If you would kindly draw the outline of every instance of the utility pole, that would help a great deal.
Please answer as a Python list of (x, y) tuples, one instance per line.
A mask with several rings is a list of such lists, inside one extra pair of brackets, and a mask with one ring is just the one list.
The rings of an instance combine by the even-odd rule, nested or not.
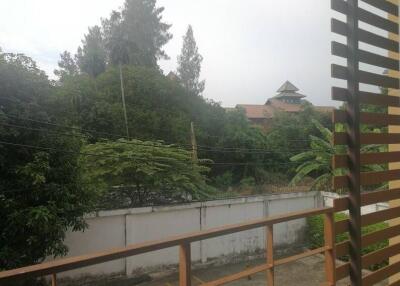
[(194, 128), (194, 124), (195, 123), (191, 122), (191, 136), (192, 152), (192, 158), (194, 163), (197, 163), (198, 159), (197, 152), (197, 146), (195, 134)]
[(125, 101), (124, 86), (123, 81), (122, 70), (121, 63), (119, 63), (120, 82), (121, 88), (121, 93), (122, 101), (124, 116), (126, 130), (126, 134), (129, 141), (130, 138), (129, 136), (128, 121), (126, 109)]

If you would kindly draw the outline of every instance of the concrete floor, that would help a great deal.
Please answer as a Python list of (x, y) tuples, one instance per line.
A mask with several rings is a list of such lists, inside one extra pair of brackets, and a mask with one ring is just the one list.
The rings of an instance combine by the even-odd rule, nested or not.
[[(275, 268), (275, 285), (280, 286), (309, 286), (320, 285), (325, 281), (324, 258), (321, 254), (309, 257), (287, 264)], [(240, 263), (218, 266), (212, 266), (202, 269), (192, 270), (192, 285), (197, 286), (209, 281), (215, 280), (224, 276), (242, 271), (249, 267), (262, 264), (265, 260), (255, 260), (251, 262)], [(86, 283), (79, 283), (79, 285), (92, 286), (178, 286), (178, 273), (159, 278), (154, 278), (150, 281), (149, 275), (145, 279), (137, 278), (125, 278), (103, 279), (99, 281)], [(265, 272), (260, 272), (248, 278), (244, 278), (228, 284), (234, 286), (257, 286), (266, 285), (265, 276)], [(349, 285), (349, 280), (343, 279), (335, 285), (340, 286)], [(389, 284), (385, 281), (375, 285), (382, 286)]]
[[(288, 286), (292, 285), (301, 286), (307, 286), (320, 285), (324, 280), (324, 259), (322, 255), (317, 255), (284, 265), (275, 268), (275, 285), (280, 286)], [(245, 270), (247, 266), (252, 266), (263, 263), (263, 260), (258, 260), (248, 263), (239, 263), (235, 264), (211, 267), (203, 269), (193, 270), (192, 285), (197, 286), (205, 282), (214, 280), (233, 273)], [(136, 279), (117, 279), (110, 281), (98, 281), (97, 283), (84, 285), (103, 286), (132, 286), (136, 285), (141, 286), (179, 286), (177, 273), (150, 281), (145, 281), (141, 282)], [(265, 276), (265, 272), (261, 272), (250, 277), (251, 278), (245, 278), (226, 285), (239, 286), (243, 285), (250, 286), (266, 286)], [(348, 280), (345, 279), (336, 284), (339, 286), (349, 285)], [(385, 280), (384, 282), (375, 285), (379, 286), (388, 285)]]
[[(275, 268), (275, 285), (280, 286), (289, 286), (293, 285), (300, 286), (308, 286), (319, 285), (325, 281), (324, 258), (322, 255), (317, 255), (284, 265)], [(232, 274), (236, 272), (242, 271), (250, 264), (242, 263), (215, 267), (193, 271), (192, 285), (196, 286), (208, 281), (214, 280), (226, 275)], [(251, 278), (246, 278), (227, 284), (233, 286), (266, 286), (265, 272), (261, 272), (250, 277)], [(162, 279), (141, 284), (141, 285), (152, 286), (178, 286), (178, 278), (176, 274)], [(337, 286), (345, 286), (349, 285), (349, 281), (344, 279), (337, 284)], [(253, 266), (264, 263), (263, 259), (258, 261), (253, 261), (250, 265)], [(386, 281), (375, 285), (380, 286), (388, 285)]]

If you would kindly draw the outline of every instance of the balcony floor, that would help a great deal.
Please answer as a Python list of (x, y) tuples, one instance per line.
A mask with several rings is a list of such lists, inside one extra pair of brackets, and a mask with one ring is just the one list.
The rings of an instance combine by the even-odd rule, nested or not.
[[(319, 286), (324, 280), (324, 257), (321, 255), (317, 255), (284, 265), (275, 268), (275, 285), (279, 286), (282, 285), (288, 286), (292, 285), (301, 286)], [(192, 285), (196, 286), (201, 284), (203, 282), (214, 280), (226, 275), (245, 270), (248, 265), (254, 265), (263, 263), (263, 261), (259, 260), (248, 263), (241, 263), (201, 269), (193, 271)], [(225, 285), (238, 286), (266, 286), (265, 273), (262, 272), (255, 275), (252, 275), (250, 279), (243, 279)], [(179, 286), (177, 275), (172, 275), (159, 280), (143, 283), (140, 285), (153, 286)], [(337, 284), (337, 286), (348, 285), (348, 279), (344, 279)], [(389, 284), (385, 281), (375, 285), (382, 286)]]

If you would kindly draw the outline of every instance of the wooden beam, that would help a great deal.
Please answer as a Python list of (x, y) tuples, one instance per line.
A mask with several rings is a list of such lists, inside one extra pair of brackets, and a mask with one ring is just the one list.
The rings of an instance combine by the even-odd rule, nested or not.
[[(359, 93), (359, 97), (360, 103), (367, 104), (382, 106), (385, 106), (400, 107), (400, 98), (396, 96), (385, 95), (377, 93), (361, 91)], [(335, 100), (340, 101), (347, 102), (349, 97), (348, 90), (344, 88), (336, 87), (332, 87), (332, 99)]]

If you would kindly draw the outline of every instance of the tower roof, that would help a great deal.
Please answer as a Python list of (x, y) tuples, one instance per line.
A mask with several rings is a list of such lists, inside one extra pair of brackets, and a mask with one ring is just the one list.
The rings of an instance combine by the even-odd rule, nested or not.
[(278, 94), (273, 98), (301, 98), (307, 97), (304, 95), (296, 92), (300, 90), (289, 81), (287, 81), (277, 90)]
[(300, 90), (289, 81), (287, 81), (276, 91), (279, 92), (295, 92)]

